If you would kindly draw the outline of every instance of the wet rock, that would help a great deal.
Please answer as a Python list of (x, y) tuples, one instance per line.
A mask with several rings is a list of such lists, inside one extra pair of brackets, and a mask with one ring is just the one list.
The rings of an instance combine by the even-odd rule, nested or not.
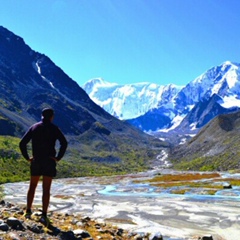
[(79, 227), (83, 227), (84, 225), (82, 222), (78, 221), (76, 221), (76, 224), (72, 223), (75, 225)]
[(8, 231), (9, 230), (9, 226), (5, 223), (4, 222), (0, 223), (0, 230), (3, 231)]
[(223, 189), (232, 189), (232, 185), (230, 184), (225, 184), (224, 186), (223, 184)]
[(163, 240), (162, 234), (158, 232), (158, 233), (153, 234), (150, 236), (150, 240)]
[(95, 223), (95, 228), (97, 229), (101, 229), (101, 225), (97, 223), (96, 225)]
[(44, 232), (43, 229), (43, 227), (39, 225), (35, 224), (31, 225), (27, 225), (27, 229), (28, 229), (34, 233), (38, 233), (39, 234)]
[(5, 204), (8, 208), (10, 208), (14, 205), (12, 203), (8, 202)]
[(198, 238), (198, 240), (213, 240), (213, 237), (210, 235), (206, 236), (208, 235), (201, 237)]
[(91, 234), (90, 236), (89, 232), (86, 231), (81, 229), (77, 229), (72, 232), (78, 237), (87, 238), (91, 237)]
[(9, 217), (7, 220), (7, 225), (11, 227), (12, 229), (19, 230), (25, 230), (24, 226), (22, 224), (17, 218), (13, 217)]
[(91, 218), (87, 217), (84, 217), (82, 220), (83, 224), (84, 223), (91, 221)]
[(92, 236), (88, 233), (90, 232), (85, 231), (84, 230), (80, 236), (83, 238), (90, 238)]
[(124, 230), (120, 228), (117, 230), (117, 235), (120, 236), (122, 236), (124, 232)]
[(59, 239), (62, 240), (76, 240), (77, 239), (72, 231), (67, 231), (69, 232), (61, 232), (59, 235)]
[(147, 235), (149, 234), (145, 233), (138, 233), (136, 234), (138, 235), (134, 236), (134, 240), (142, 240), (149, 239)]

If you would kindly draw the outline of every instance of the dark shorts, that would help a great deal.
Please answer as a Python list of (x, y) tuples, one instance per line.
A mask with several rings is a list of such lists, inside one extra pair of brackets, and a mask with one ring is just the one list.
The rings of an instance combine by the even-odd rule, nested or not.
[(33, 160), (31, 163), (30, 169), (31, 175), (32, 176), (44, 176), (55, 177), (57, 172), (56, 169), (56, 162), (54, 160), (50, 159), (43, 161), (37, 160), (39, 161)]

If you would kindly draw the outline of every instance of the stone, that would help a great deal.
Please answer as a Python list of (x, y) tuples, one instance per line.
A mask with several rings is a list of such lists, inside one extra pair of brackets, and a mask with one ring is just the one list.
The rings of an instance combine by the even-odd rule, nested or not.
[(9, 202), (7, 202), (6, 205), (9, 209), (10, 208), (14, 205)]
[(8, 231), (9, 230), (9, 226), (5, 223), (1, 223), (0, 226), (0, 230), (3, 231)]
[(35, 233), (39, 233), (38, 234), (45, 232), (43, 230), (43, 227), (39, 225), (35, 224), (31, 225), (28, 225), (27, 228), (31, 231)]
[(137, 233), (137, 234), (134, 238), (134, 240), (145, 240), (147, 238), (147, 234), (143, 232), (139, 233)]
[(210, 235), (206, 236), (208, 235), (201, 237), (198, 238), (198, 240), (213, 240), (213, 237)]
[(153, 234), (150, 236), (150, 240), (163, 240), (162, 234), (159, 232), (154, 234)]
[(95, 225), (96, 230), (97, 229), (101, 229), (101, 225), (98, 223), (96, 224)]
[(84, 230), (80, 229), (76, 229), (72, 231), (74, 232), (73, 233), (76, 235), (81, 235)]
[(232, 189), (232, 185), (230, 184), (225, 184), (223, 187), (223, 189)]
[(19, 230), (25, 230), (25, 229), (22, 224), (17, 218), (13, 217), (9, 217), (7, 220), (7, 225), (11, 227), (12, 229)]
[(76, 222), (76, 226), (81, 227), (84, 225), (82, 222), (78, 221)]
[(69, 232), (61, 232), (59, 235), (59, 239), (62, 240), (76, 240), (76, 239), (73, 232), (71, 231), (67, 231)]
[(79, 237), (86, 238), (91, 237), (91, 234), (90, 236), (89, 232), (86, 231), (81, 229), (77, 229), (72, 232)]
[(86, 217), (82, 219), (82, 222), (88, 222), (92, 219), (90, 217)]
[(122, 236), (124, 231), (122, 228), (119, 228), (117, 231), (117, 235), (120, 236)]

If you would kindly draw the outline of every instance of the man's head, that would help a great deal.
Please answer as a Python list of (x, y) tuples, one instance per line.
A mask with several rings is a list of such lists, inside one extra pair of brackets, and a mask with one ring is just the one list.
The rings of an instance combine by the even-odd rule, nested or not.
[(54, 116), (54, 112), (53, 109), (49, 108), (44, 108), (42, 111), (42, 118), (46, 120), (52, 120), (53, 116)]

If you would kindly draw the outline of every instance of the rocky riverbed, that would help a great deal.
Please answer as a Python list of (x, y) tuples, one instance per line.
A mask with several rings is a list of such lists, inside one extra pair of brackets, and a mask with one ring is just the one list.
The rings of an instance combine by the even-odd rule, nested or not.
[[(144, 234), (149, 233), (162, 235), (164, 240), (202, 239), (229, 240), (235, 240), (239, 239), (240, 224), (240, 190), (238, 187), (222, 191), (214, 195), (201, 194), (197, 193), (185, 194), (171, 194), (167, 191), (161, 191), (146, 183), (141, 183), (155, 175), (161, 173), (154, 171), (151, 172), (134, 174), (123, 176), (64, 179), (55, 179), (52, 184), (50, 211), (52, 213), (75, 214), (79, 214), (83, 217), (88, 217), (102, 223), (114, 225), (133, 233)], [(26, 201), (26, 195), (28, 187), (28, 182), (4, 184), (5, 194), (4, 200), (17, 204), (24, 205)], [(38, 185), (34, 203), (36, 208), (41, 206), (41, 184)], [(239, 173), (231, 176), (239, 179)]]

